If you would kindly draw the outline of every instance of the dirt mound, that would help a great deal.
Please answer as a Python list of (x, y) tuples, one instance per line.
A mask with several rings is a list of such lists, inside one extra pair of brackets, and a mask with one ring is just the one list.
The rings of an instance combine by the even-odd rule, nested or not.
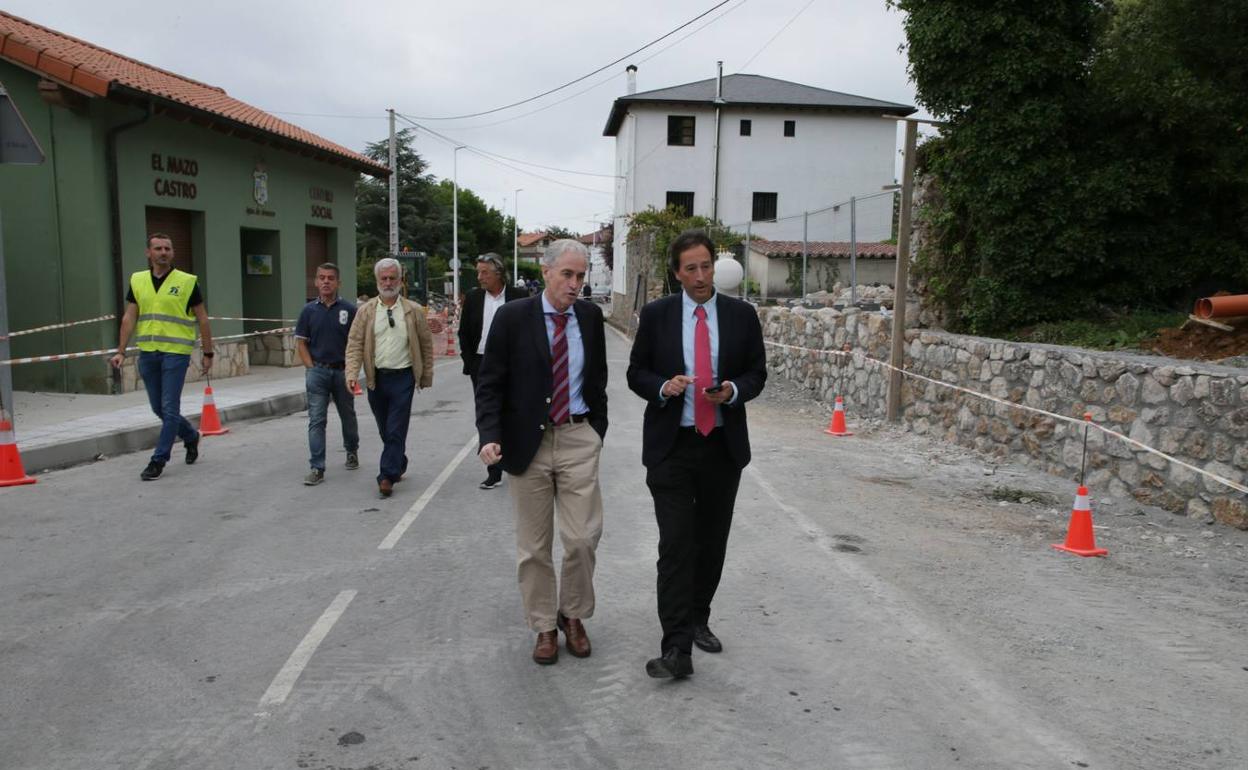
[[(1159, 330), (1157, 337), (1143, 346), (1161, 355), (1177, 358), (1213, 361), (1232, 357), (1248, 355), (1248, 319), (1231, 319), (1234, 331), (1225, 331), (1192, 321), (1188, 322), (1184, 327)], [(1227, 323), (1227, 319), (1219, 319), (1222, 323)]]

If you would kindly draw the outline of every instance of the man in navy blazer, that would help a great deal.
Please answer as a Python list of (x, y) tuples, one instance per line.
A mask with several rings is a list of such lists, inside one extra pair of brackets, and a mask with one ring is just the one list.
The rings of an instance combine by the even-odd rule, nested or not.
[(627, 374), (629, 389), (647, 401), (643, 426), (643, 460), (659, 529), (657, 604), (662, 627), (661, 656), (647, 662), (647, 673), (654, 678), (683, 678), (693, 673), (691, 651), (694, 644), (706, 652), (721, 652), (722, 644), (709, 627), (711, 605), (721, 576), (740, 474), (751, 458), (745, 404), (762, 392), (767, 376), (763, 337), (756, 311), (749, 304), (714, 291), (714, 244), (702, 231), (686, 231), (672, 243), (668, 262), (683, 291), (651, 302), (642, 309)]
[[(558, 661), (558, 629), (564, 631), (568, 653), (586, 658), (592, 650), (582, 621), (593, 614), (595, 603), (593, 583), (597, 544), (602, 533), (602, 502), (598, 479), (599, 457), (607, 428), (607, 370), (603, 316), (599, 306), (578, 298), (588, 271), (588, 251), (578, 241), (568, 239), (552, 242), (542, 260), (545, 290), (537, 296), (509, 302), (498, 308), (491, 325), (477, 378), (476, 417), (482, 462), (488, 466), (497, 463), (510, 475), (509, 486), (516, 511), (517, 573), (528, 624), (538, 635), (532, 658), (541, 665)], [(559, 509), (559, 531), (564, 553), (560, 578), (557, 582), (551, 551), (556, 501)]]

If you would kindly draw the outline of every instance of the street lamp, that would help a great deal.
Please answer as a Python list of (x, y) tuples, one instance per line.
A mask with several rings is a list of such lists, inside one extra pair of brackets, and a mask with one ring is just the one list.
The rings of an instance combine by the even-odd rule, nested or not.
[(518, 243), (518, 197), (523, 188), (515, 189), (515, 210), (513, 220), (513, 285), (518, 283), (518, 264), (519, 260)]
[(453, 307), (458, 307), (459, 293), (459, 269), (460, 265), (458, 245), (458, 196), (457, 173), (457, 154), (459, 150), (464, 149), (465, 145), (455, 146), (453, 154), (453, 255), (451, 261), (451, 267), (453, 271)]

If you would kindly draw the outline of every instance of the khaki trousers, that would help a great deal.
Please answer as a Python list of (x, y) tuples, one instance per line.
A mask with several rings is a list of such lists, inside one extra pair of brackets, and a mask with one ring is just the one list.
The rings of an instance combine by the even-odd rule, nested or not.
[[(599, 458), (603, 441), (587, 421), (547, 428), (534, 458), (523, 474), (510, 474), (509, 485), (516, 512), (517, 574), (528, 626), (537, 633), (556, 629), (556, 611), (562, 611), (567, 617), (584, 619), (592, 616), (595, 604), (593, 577), (596, 561), (595, 553), (603, 528), (603, 511), (599, 479)], [(559, 583), (557, 587), (552, 555), (553, 533), (556, 511), (560, 537), (564, 553)]]

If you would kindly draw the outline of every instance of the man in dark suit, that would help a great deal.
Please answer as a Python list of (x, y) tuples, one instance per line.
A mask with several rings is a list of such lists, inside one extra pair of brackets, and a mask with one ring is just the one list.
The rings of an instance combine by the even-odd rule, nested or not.
[[(503, 261), (498, 254), (488, 253), (477, 258), (476, 268), (479, 287), (469, 292), (464, 300), (458, 332), (458, 340), (464, 365), (463, 373), (470, 376), (474, 392), (477, 388), (479, 367), (484, 353), (486, 340), (497, 310), (505, 303), (528, 296), (527, 291), (506, 284)], [(496, 464), (489, 467), (487, 477), (478, 487), (486, 490), (493, 489), (501, 483), (502, 468)]]
[(647, 662), (647, 673), (654, 678), (683, 678), (693, 673), (691, 653), (693, 643), (706, 652), (721, 652), (722, 644), (709, 628), (711, 604), (720, 579), (741, 471), (751, 459), (744, 404), (761, 393), (767, 376), (763, 338), (756, 311), (746, 303), (714, 292), (714, 245), (702, 231), (686, 231), (672, 243), (668, 264), (682, 286), (682, 292), (651, 302), (642, 309), (627, 374), (630, 389), (647, 401), (643, 429), (643, 459), (659, 529), (657, 600), (662, 629), (661, 656)]
[[(488, 466), (498, 463), (507, 474), (516, 513), (517, 571), (527, 623), (538, 635), (532, 658), (541, 665), (558, 661), (558, 629), (563, 630), (569, 654), (586, 658), (592, 650), (582, 621), (593, 614), (595, 603), (593, 583), (597, 544), (602, 533), (602, 502), (598, 479), (599, 457), (607, 426), (607, 371), (603, 317), (600, 307), (577, 298), (588, 271), (588, 250), (575, 240), (557, 240), (548, 247), (541, 264), (546, 288), (538, 296), (517, 300), (498, 309), (488, 335), (477, 381), (476, 416), (482, 462)], [(559, 532), (564, 553), (560, 578), (557, 582), (551, 552), (556, 501), (559, 509)]]

